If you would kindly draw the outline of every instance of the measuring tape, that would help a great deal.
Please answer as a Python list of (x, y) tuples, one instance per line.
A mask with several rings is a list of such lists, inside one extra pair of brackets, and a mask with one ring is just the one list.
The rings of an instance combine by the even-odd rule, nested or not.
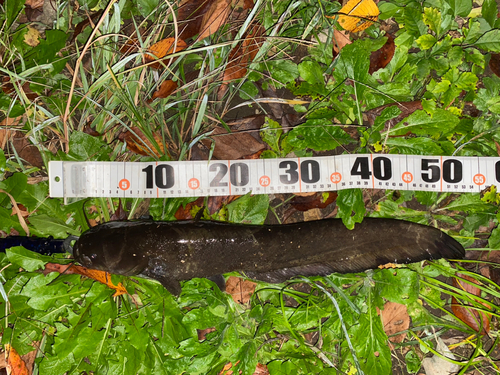
[(445, 192), (479, 192), (488, 186), (500, 183), (500, 157), (449, 157), (441, 156), (356, 154), (335, 156), (276, 159), (153, 162), (83, 162), (53, 161), (49, 163), (50, 196), (67, 198), (102, 197), (162, 198), (239, 195), (251, 192), (255, 194), (296, 193), (331, 191), (354, 188), (407, 190)]

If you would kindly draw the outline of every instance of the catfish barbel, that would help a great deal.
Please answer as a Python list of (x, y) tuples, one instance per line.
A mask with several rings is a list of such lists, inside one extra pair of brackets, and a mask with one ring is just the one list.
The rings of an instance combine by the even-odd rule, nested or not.
[(392, 219), (366, 218), (352, 230), (347, 229), (339, 218), (280, 225), (250, 225), (205, 221), (149, 222), (109, 222), (92, 228), (81, 235), (74, 247), (74, 258), (84, 266), (121, 275), (137, 275), (156, 279), (175, 296), (181, 291), (179, 282), (193, 278), (209, 278), (238, 270), (249, 278), (274, 283), (283, 282), (294, 276), (309, 276), (359, 272), (389, 263), (404, 264), (441, 258), (460, 259), (464, 257), (465, 251), (461, 244), (451, 237), (438, 229), (415, 223)]

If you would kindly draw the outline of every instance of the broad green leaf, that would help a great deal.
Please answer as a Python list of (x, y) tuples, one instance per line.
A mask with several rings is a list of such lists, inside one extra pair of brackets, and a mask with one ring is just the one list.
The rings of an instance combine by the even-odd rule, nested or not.
[(341, 218), (345, 226), (349, 229), (353, 229), (356, 223), (361, 223), (363, 219), (366, 209), (364, 204), (362, 190), (360, 189), (347, 189), (345, 190), (339, 190), (336, 204), (337, 202), (338, 210), (337, 217)]
[(394, 132), (397, 134), (405, 134), (409, 131), (418, 135), (433, 135), (448, 134), (459, 122), (459, 118), (448, 111), (441, 109), (436, 109), (432, 116), (428, 115), (425, 111), (419, 110), (416, 111), (398, 124), (396, 126), (397, 131)]
[(495, 21), (497, 20), (498, 8), (496, 0), (484, 0), (483, 4), (482, 5), (482, 17), (487, 21), (489, 25), (493, 28), (495, 27)]
[(432, 31), (439, 37), (441, 30), (440, 31), (441, 21), (441, 13), (435, 8), (429, 8), (425, 7), (424, 10), (423, 20), (424, 22), (430, 29)]
[(297, 126), (291, 131), (287, 137), (288, 143), (296, 149), (299, 150), (309, 148), (317, 151), (332, 150), (341, 145), (352, 142), (352, 140), (348, 134), (338, 126), (333, 125), (331, 121), (327, 119), (316, 119), (312, 120), (308, 120), (303, 124)]
[(239, 94), (240, 98), (244, 100), (251, 100), (257, 97), (259, 93), (258, 89), (253, 82), (247, 81), (245, 82), (244, 82), (240, 89)]
[(450, 6), (454, 14), (454, 16), (467, 17), (471, 11), (472, 9), (472, 0), (446, 0), (446, 1)]
[(159, 0), (137, 0), (137, 7), (140, 13), (143, 17), (147, 17), (148, 16), (159, 7)]
[(55, 30), (46, 30), (45, 35), (45, 40), (42, 39), (38, 45), (29, 53), (26, 56), (26, 60), (29, 61), (28, 67), (31, 67), (37, 65), (52, 63), (57, 59), (61, 60), (63, 66), (64, 64), (64, 59), (59, 58), (55, 55), (59, 52), (64, 48), (68, 35), (62, 31), (54, 29)]
[(268, 144), (271, 148), (273, 150), (278, 154), (280, 153), (280, 139), (283, 132), (281, 125), (277, 122), (267, 117), (262, 127), (266, 130), (261, 130), (261, 136), (262, 140)]
[(37, 232), (41, 236), (53, 236), (57, 238), (66, 238), (69, 234), (74, 235), (78, 235), (80, 232), (67, 225), (60, 219), (43, 214), (39, 215), (31, 215), (29, 219), (33, 227), (33, 230)]
[(388, 138), (385, 143), (389, 148), (391, 153), (405, 154), (424, 155), (438, 155), (443, 154), (443, 149), (432, 139), (425, 137), (419, 137), (415, 138)]
[(324, 85), (323, 70), (317, 62), (308, 60), (304, 61), (298, 65), (298, 70), (301, 77), (307, 82), (313, 85)]
[(497, 227), (492, 231), (490, 236), (488, 240), (488, 244), (490, 249), (495, 250), (500, 250), (500, 227)]
[(2, 149), (0, 149), (0, 181), (4, 179), (4, 175), (6, 166), (6, 158), (4, 153)]
[(427, 50), (431, 48), (435, 45), (437, 41), (435, 37), (429, 34), (424, 34), (417, 39), (416, 42), (420, 48), (420, 49), (425, 50)]
[(404, 8), (404, 18), (405, 28), (407, 32), (417, 38), (423, 35), (427, 34), (428, 29), (423, 20), (423, 15), (421, 10), (408, 6)]
[(104, 142), (97, 138), (82, 132), (76, 132), (76, 131), (71, 134), (69, 143), (70, 149), (69, 156), (73, 159), (79, 161), (108, 161), (111, 150)]
[(417, 273), (409, 269), (403, 268), (398, 269), (387, 269), (379, 270), (373, 274), (373, 278), (375, 282), (375, 293), (379, 296), (384, 298), (390, 301), (402, 304), (407, 305), (417, 300), (419, 295), (419, 285)]
[[(4, 181), (0, 181), (0, 188), (10, 194), (17, 201), (27, 186), (27, 176), (21, 173), (15, 173)], [(11, 203), (10, 197), (3, 193), (0, 193), (0, 206), (10, 205)]]
[(481, 212), (495, 212), (495, 205), (483, 202), (478, 194), (472, 193), (462, 193), (459, 197), (447, 205), (445, 209), (450, 210), (463, 211), (468, 213)]
[(6, 250), (7, 256), (10, 262), (30, 272), (35, 271), (44, 267), (46, 261), (44, 261), (42, 256), (38, 254), (25, 249), (21, 246), (17, 246)]
[(227, 205), (228, 215), (228, 221), (235, 223), (258, 224), (263, 224), (268, 214), (269, 202), (269, 197), (266, 195), (255, 195), (253, 196), (249, 193)]
[(371, 302), (367, 301), (368, 311), (360, 315), (358, 324), (349, 329), (349, 333), (355, 349), (357, 357), (365, 374), (391, 374), (391, 364), (392, 366), (390, 349), (387, 343), (388, 338), (384, 331), (381, 320), (377, 315), (375, 308)]
[(266, 70), (269, 69), (272, 78), (276, 80), (280, 83), (284, 85), (294, 81), (299, 77), (299, 72), (296, 64), (288, 60), (279, 60), (277, 61), (271, 61), (265, 65), (264, 69)]
[(473, 44), (476, 46), (484, 50), (492, 52), (500, 52), (500, 29), (493, 29), (482, 36)]

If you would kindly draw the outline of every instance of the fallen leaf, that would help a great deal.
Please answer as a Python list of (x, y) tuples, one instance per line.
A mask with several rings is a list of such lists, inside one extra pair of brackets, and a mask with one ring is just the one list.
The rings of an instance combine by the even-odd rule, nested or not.
[(230, 276), (226, 282), (226, 292), (231, 295), (231, 296), (236, 303), (243, 304), (247, 304), (250, 300), (251, 296), (254, 292), (257, 284), (251, 281), (240, 278), (234, 276)]
[(243, 41), (236, 46), (230, 53), (228, 59), (228, 63), (222, 77), (223, 82), (220, 87), (218, 93), (218, 99), (221, 100), (228, 88), (228, 82), (234, 80), (242, 78), (246, 75), (248, 65), (253, 61), (264, 41), (263, 37), (265, 30), (260, 23), (255, 23), (250, 27), (248, 32), (243, 36)]
[(373, 0), (349, 0), (347, 4), (343, 6), (339, 12), (338, 19), (339, 24), (346, 30), (353, 32), (358, 32), (364, 30), (373, 24), (373, 22), (377, 21), (380, 12), (377, 6)]
[(29, 375), (29, 371), (25, 363), (21, 357), (13, 347), (9, 344), (5, 344), (5, 353), (7, 364), (7, 373), (11, 375)]
[(206, 12), (203, 16), (200, 28), (200, 33), (197, 39), (200, 40), (205, 38), (215, 33), (221, 26), (225, 25), (231, 10), (231, 0), (217, 0), (211, 2), (209, 7)]
[(40, 42), (41, 35), (39, 31), (33, 27), (29, 25), (27, 26), (28, 30), (24, 35), (24, 42), (28, 45), (32, 47), (36, 47)]
[(45, 0), (26, 0), (25, 2), (25, 6), (28, 6), (32, 8), (39, 8), (43, 7)]
[(178, 84), (172, 80), (164, 80), (160, 85), (160, 86), (157, 91), (154, 92), (151, 99), (147, 102), (150, 102), (157, 98), (165, 98), (169, 96), (178, 88)]
[(179, 23), (179, 37), (184, 40), (191, 38), (200, 32), (203, 16), (210, 7), (213, 0), (183, 0), (179, 5), (177, 18)]
[(383, 47), (378, 50), (371, 53), (370, 57), (370, 61), (369, 74), (371, 74), (378, 70), (386, 67), (392, 59), (394, 55), (395, 50), (395, 46), (394, 39), (390, 34), (387, 34), (387, 40)]
[(201, 197), (196, 200), (188, 203), (184, 206), (181, 205), (178, 209), (174, 215), (177, 220), (189, 220), (193, 219), (193, 217), (191, 213), (194, 207), (203, 207), (204, 201), (204, 197)]
[(342, 48), (349, 44), (353, 43), (350, 39), (349, 34), (347, 31), (334, 29), (333, 40), (333, 44), (334, 58), (342, 49)]
[(386, 302), (384, 305), (384, 309), (380, 311), (380, 314), (384, 328), (385, 333), (389, 336), (389, 340), (393, 343), (399, 343), (403, 341), (406, 337), (406, 333), (402, 333), (395, 336), (390, 336), (400, 332), (404, 331), (408, 329), (410, 325), (410, 318), (407, 311), (407, 307), (402, 304), (391, 302)]
[(93, 279), (106, 285), (111, 289), (116, 290), (112, 297), (117, 297), (124, 294), (129, 294), (121, 282), (118, 283), (118, 285), (114, 285), (111, 280), (111, 274), (107, 272), (98, 270), (90, 269), (85, 267), (72, 264), (67, 265), (63, 265), (54, 263), (46, 263), (44, 273), (57, 272), (63, 274), (79, 274)]
[(110, 218), (110, 221), (123, 221), (128, 219), (129, 213), (123, 209), (122, 202), (120, 198), (119, 199), (119, 203), (117, 208), (113, 214)]
[(212, 332), (216, 331), (215, 327), (210, 327), (212, 328), (202, 329), (197, 329), (198, 339), (200, 342), (205, 340), (206, 339), (206, 335)]
[[(151, 63), (149, 66), (154, 69), (160, 69), (163, 65), (158, 61), (150, 55), (153, 54), (157, 59), (161, 59), (170, 54), (174, 53), (179, 52), (187, 48), (188, 45), (181, 39), (176, 39), (172, 37), (168, 37), (152, 45), (148, 49), (149, 54), (144, 54), (145, 63)], [(173, 50), (175, 46), (175, 51)], [(156, 61), (153, 63), (150, 62)]]
[[(5, 94), (12, 96), (16, 96), (18, 94), (17, 93), (14, 87), (14, 83), (12, 82), (11, 81), (9, 77), (3, 77), (2, 80), (2, 89)], [(29, 82), (25, 82), (19, 89), (24, 92), (24, 96), (25, 95), (27, 99), (32, 101), (36, 99), (39, 95), (31, 90), (30, 88), (30, 84)]]
[[(480, 311), (473, 307), (464, 303), (459, 303), (457, 299), (453, 296), (452, 300), (452, 304), (451, 308), (455, 316), (477, 332), (479, 332), (484, 335), (489, 332), (490, 328), (491, 315)], [(473, 295), (477, 296), (481, 296), (481, 290), (473, 284), (478, 284), (478, 281), (467, 275), (461, 274), (457, 274), (458, 277), (453, 278), (453, 286), (457, 287)], [(489, 305), (482, 303), (487, 309), (492, 309)], [(462, 279), (469, 281), (467, 282), (459, 279), (458, 276)]]
[(153, 135), (156, 145), (153, 144), (139, 128), (135, 127), (124, 132), (119, 135), (119, 140), (123, 141), (127, 144), (127, 148), (134, 153), (146, 156), (150, 156), (159, 158), (165, 154), (165, 150), (163, 146), (163, 141), (160, 133), (156, 131)]
[(292, 207), (299, 211), (305, 211), (317, 208), (321, 209), (325, 208), (336, 200), (337, 196), (337, 192), (328, 192), (326, 193), (315, 193), (311, 195), (305, 196), (295, 196), (290, 202)]
[(489, 63), (489, 67), (493, 72), (495, 74), (500, 77), (500, 53), (492, 53), (491, 56)]
[(235, 160), (251, 155), (266, 148), (262, 141), (257, 140), (250, 134), (246, 132), (233, 131), (232, 133), (228, 133), (222, 126), (218, 126), (213, 131), (211, 135), (212, 140), (207, 139), (203, 140), (202, 142), (206, 147), (210, 148), (213, 139), (215, 142), (215, 146), (213, 154), (214, 157), (221, 160)]
[[(436, 355), (431, 356), (423, 359), (422, 364), (425, 370), (425, 374), (440, 375), (447, 375), (456, 374), (460, 370), (460, 366), (444, 359)], [(440, 337), (436, 337), (437, 345), (436, 349), (441, 355), (452, 360), (457, 360), (456, 358), (443, 341)]]
[(28, 21), (33, 22), (37, 20), (43, 13), (44, 0), (26, 0), (25, 5), (25, 13), (28, 20)]
[(6, 194), (9, 198), (13, 207), (13, 211), (17, 216), (19, 220), (20, 224), (22, 228), (25, 232), (28, 237), (30, 236), (30, 232), (25, 220), (19, 207), (16, 201), (13, 196), (9, 193), (2, 189), (0, 189), (0, 193), (2, 193)]

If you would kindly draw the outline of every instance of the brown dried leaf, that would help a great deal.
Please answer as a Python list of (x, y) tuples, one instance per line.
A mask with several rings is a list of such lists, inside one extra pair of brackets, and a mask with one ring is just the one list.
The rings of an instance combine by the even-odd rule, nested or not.
[(301, 211), (305, 211), (317, 208), (321, 209), (325, 208), (336, 200), (337, 196), (337, 192), (328, 192), (325, 200), (324, 193), (315, 193), (311, 195), (305, 196), (295, 196), (290, 202), (291, 206), (295, 208), (296, 210)]
[(116, 221), (127, 220), (128, 216), (128, 212), (123, 209), (122, 203), (121, 199), (119, 199), (119, 203), (117, 208), (113, 214), (110, 218), (110, 221)]
[(178, 84), (172, 80), (166, 80), (161, 83), (161, 84), (157, 91), (154, 92), (152, 98), (147, 101), (150, 102), (157, 98), (165, 98), (169, 96), (178, 88)]
[(25, 6), (29, 6), (31, 8), (36, 9), (34, 8), (39, 8), (43, 7), (45, 0), (26, 0), (25, 5)]
[(212, 328), (202, 329), (197, 329), (198, 339), (200, 342), (205, 340), (206, 339), (206, 335), (212, 332), (216, 331), (215, 327), (210, 327)]
[[(9, 77), (3, 77), (2, 80), (2, 89), (5, 94), (12, 96), (16, 96), (18, 94), (17, 93), (14, 87), (14, 84), (11, 82)], [(39, 95), (31, 90), (30, 88), (30, 84), (29, 82), (25, 82), (19, 89), (23, 92), (27, 99), (32, 101), (36, 99)]]
[[(477, 332), (479, 332), (482, 326), (481, 334), (486, 335), (490, 330), (491, 315), (480, 311), (473, 307), (465, 304), (459, 304), (457, 299), (453, 296), (452, 300), (452, 304), (451, 308), (456, 317), (473, 329)], [(453, 286), (460, 288), (469, 293), (476, 296), (481, 296), (481, 290), (472, 284), (478, 284), (478, 281), (467, 275), (461, 274), (457, 274), (457, 276), (468, 281), (467, 283), (457, 278), (458, 277), (453, 278)], [(482, 303), (487, 309), (492, 309), (489, 305)]]
[(231, 0), (216, 0), (211, 2), (209, 7), (203, 17), (200, 28), (200, 33), (197, 39), (200, 40), (205, 38), (215, 33), (219, 28), (225, 24), (230, 13), (231, 9)]
[(11, 140), (12, 145), (18, 154), (20, 158), (27, 162), (30, 165), (40, 168), (42, 168), (44, 165), (43, 159), (40, 152), (37, 147), (29, 142), (29, 141), (22, 132), (18, 131), (13, 133)]
[(156, 145), (153, 145), (145, 135), (139, 128), (135, 127), (124, 132), (119, 135), (119, 140), (126, 142), (128, 149), (134, 153), (146, 156), (150, 156), (159, 158), (165, 154), (165, 152), (161, 135), (159, 132), (155, 132), (153, 135)]
[(25, 220), (19, 207), (16, 201), (12, 195), (2, 189), (0, 189), (0, 193), (2, 193), (6, 194), (9, 198), (11, 202), (13, 211), (17, 216), (19, 220), (20, 224), (22, 228), (25, 232), (28, 237), (30, 236), (30, 232)]
[(116, 297), (125, 294), (129, 294), (125, 288), (121, 282), (116, 285), (113, 284), (111, 280), (111, 274), (107, 272), (98, 270), (90, 269), (72, 264), (68, 265), (64, 265), (52, 263), (46, 263), (44, 273), (57, 272), (67, 274), (79, 274), (93, 279), (106, 285), (111, 289), (116, 290), (112, 297)]
[(218, 93), (218, 99), (221, 100), (227, 90), (228, 86), (227, 82), (237, 79), (243, 78), (247, 72), (247, 67), (254, 59), (264, 41), (263, 37), (265, 30), (260, 23), (255, 23), (250, 27), (248, 32), (243, 36), (244, 40), (233, 49), (230, 53), (228, 63), (222, 78), (223, 82), (220, 87)]
[(5, 353), (7, 364), (7, 372), (11, 375), (29, 375), (29, 371), (25, 363), (21, 357), (13, 347), (9, 344), (5, 344)]
[(186, 204), (185, 208), (181, 205), (176, 212), (174, 216), (178, 220), (189, 220), (193, 219), (191, 212), (194, 207), (203, 207), (204, 199), (205, 198), (201, 197), (196, 200), (192, 202)]
[[(228, 133), (221, 125), (220, 127), (215, 128), (212, 134), (212, 139), (215, 140), (215, 146), (213, 156), (218, 159), (225, 160), (234, 160), (255, 154), (257, 152), (263, 150), (265, 146), (262, 141), (258, 141), (250, 134), (246, 132), (238, 132)], [(207, 139), (201, 141), (206, 147), (210, 147), (212, 141)]]
[[(390, 336), (408, 329), (410, 325), (410, 318), (407, 311), (407, 307), (404, 305), (392, 302), (388, 302), (384, 304), (384, 309), (380, 313), (385, 333)], [(393, 343), (399, 343), (403, 341), (406, 337), (406, 333), (402, 333), (388, 338)]]
[(496, 75), (500, 77), (500, 53), (492, 53), (491, 56), (489, 63), (489, 67), (493, 72)]
[(28, 30), (24, 36), (24, 42), (28, 45), (32, 47), (36, 47), (40, 42), (41, 35), (39, 31), (33, 27), (29, 25), (28, 26)]
[(371, 52), (370, 59), (370, 64), (369, 73), (372, 74), (376, 71), (383, 68), (387, 66), (394, 56), (395, 48), (394, 38), (389, 34), (387, 34), (387, 42), (379, 50)]
[(179, 33), (179, 37), (184, 40), (191, 38), (200, 32), (203, 16), (207, 11), (210, 7), (212, 0), (183, 0), (180, 4), (178, 10)]
[[(176, 39), (172, 37), (168, 37), (154, 44), (150, 47), (148, 49), (149, 54), (144, 54), (144, 59), (147, 64), (157, 60), (150, 55), (153, 54), (157, 59), (161, 59), (170, 54), (174, 53), (179, 52), (187, 48), (188, 45), (182, 39), (178, 39), (176, 44)], [(158, 69), (163, 65), (157, 61), (149, 65), (151, 68)]]
[(230, 276), (226, 282), (226, 292), (231, 295), (231, 296), (236, 303), (247, 304), (250, 300), (251, 296), (254, 292), (257, 284), (251, 281), (242, 279), (238, 277)]
[(333, 45), (334, 57), (341, 51), (341, 49), (347, 45), (352, 43), (349, 36), (349, 32), (344, 30), (341, 31), (339, 30), (334, 29), (333, 41)]

